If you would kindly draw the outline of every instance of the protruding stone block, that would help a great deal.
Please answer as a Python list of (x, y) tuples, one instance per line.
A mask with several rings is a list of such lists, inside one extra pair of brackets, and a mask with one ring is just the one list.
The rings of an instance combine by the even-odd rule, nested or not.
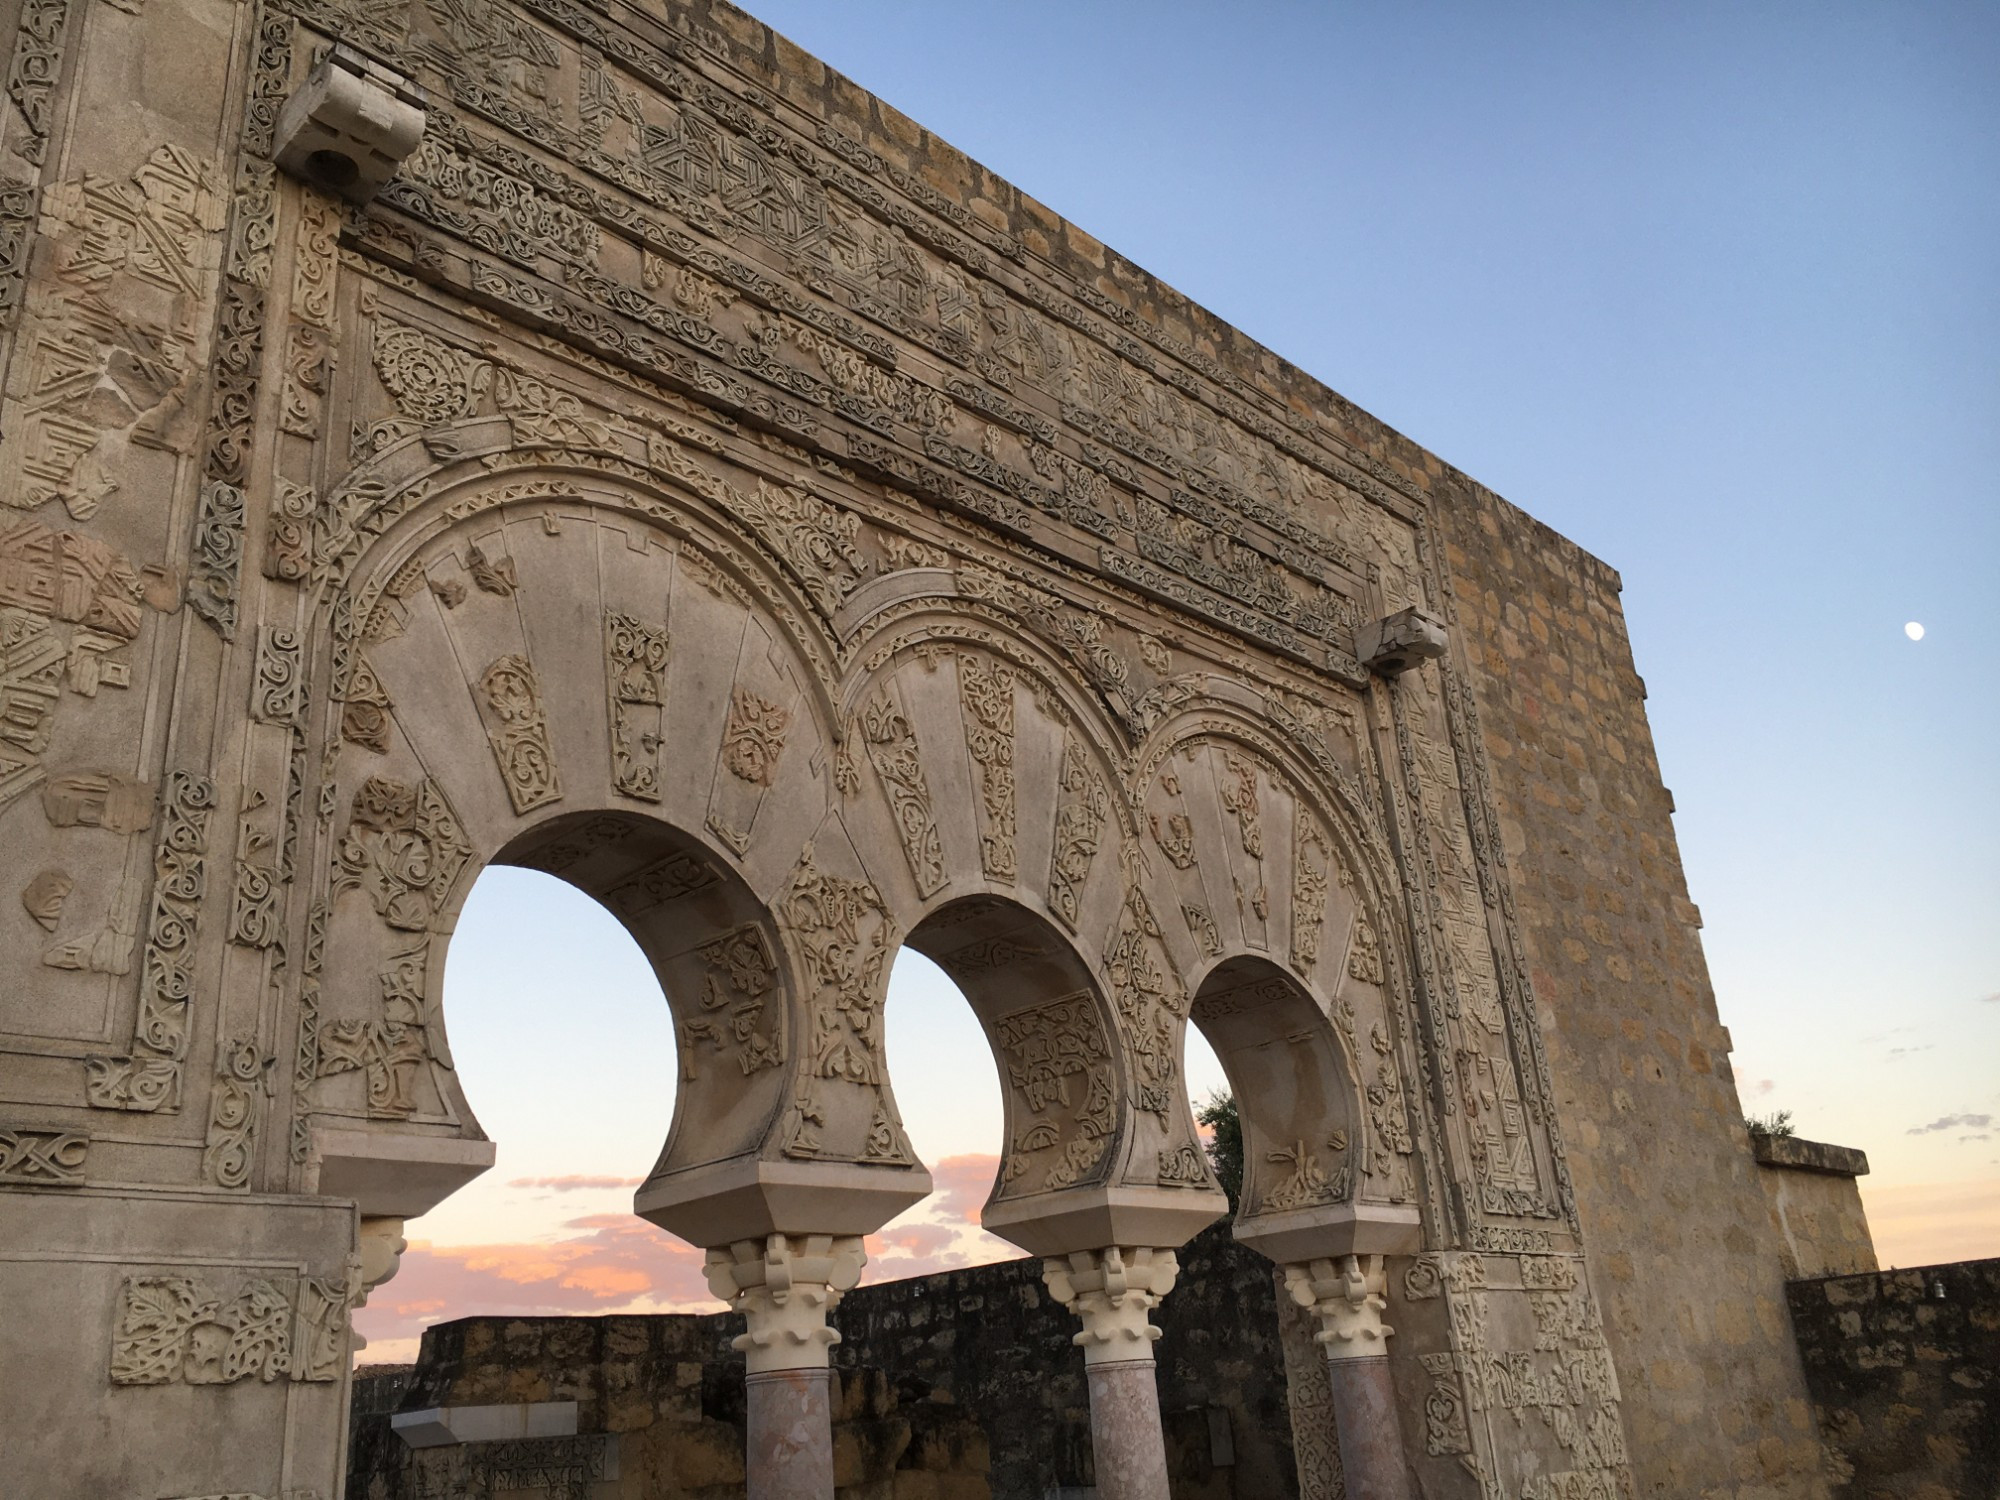
[(345, 47), (336, 47), (289, 99), (279, 117), (275, 131), (276, 161), (281, 168), (322, 190), (357, 203), (367, 203), (388, 182), (422, 137), (426, 120), (424, 95), (418, 87)]
[(578, 1402), (567, 1401), (433, 1408), (395, 1414), (391, 1419), (391, 1428), (409, 1447), (424, 1448), (466, 1443), (576, 1436), (578, 1425)]
[(1394, 677), (1426, 660), (1442, 657), (1447, 649), (1447, 634), (1441, 622), (1416, 607), (1410, 607), (1378, 620), (1361, 625), (1356, 631), (1356, 654), (1362, 663), (1381, 675)]

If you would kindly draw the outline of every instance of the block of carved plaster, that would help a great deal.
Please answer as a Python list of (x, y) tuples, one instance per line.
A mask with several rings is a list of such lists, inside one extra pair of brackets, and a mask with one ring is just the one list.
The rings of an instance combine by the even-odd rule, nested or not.
[(1427, 660), (1443, 656), (1447, 648), (1447, 635), (1441, 622), (1417, 608), (1411, 607), (1356, 628), (1356, 654), (1363, 664), (1385, 676), (1397, 675)]
[(325, 191), (358, 203), (367, 202), (388, 182), (421, 139), (426, 119), (423, 94), (413, 85), (346, 48), (336, 47), (288, 100), (279, 117), (275, 131), (276, 161), (281, 168)]
[(1178, 1274), (1177, 1256), (1171, 1249), (1112, 1247), (1077, 1252), (1044, 1261), (1043, 1279), (1052, 1297), (1070, 1309), (1085, 1325), (1072, 1341), (1084, 1349), (1087, 1364), (1152, 1358), (1152, 1343), (1160, 1337), (1160, 1329), (1150, 1324), (1149, 1315), (1171, 1289)]
[(1381, 1255), (1339, 1257), (1285, 1266), (1285, 1286), (1295, 1303), (1311, 1311), (1322, 1325), (1315, 1337), (1331, 1359), (1375, 1357), (1386, 1353), (1386, 1339), (1395, 1331), (1383, 1322), (1381, 1314), (1386, 1308), (1386, 1276)]
[(748, 1374), (781, 1370), (826, 1368), (829, 1348), (841, 1338), (825, 1321), (844, 1293), (856, 1285), (866, 1260), (862, 1238), (773, 1234), (760, 1241), (743, 1241), (708, 1252), (705, 1272), (711, 1292), (747, 1318), (748, 1331), (733, 1341), (733, 1347), (745, 1354)]

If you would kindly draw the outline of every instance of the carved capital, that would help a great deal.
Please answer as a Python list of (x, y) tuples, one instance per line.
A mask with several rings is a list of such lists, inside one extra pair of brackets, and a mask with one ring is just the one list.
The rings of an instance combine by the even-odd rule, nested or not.
[(857, 1284), (866, 1256), (860, 1236), (807, 1236), (772, 1234), (762, 1241), (748, 1240), (708, 1252), (705, 1272), (711, 1292), (747, 1318), (748, 1332), (734, 1339), (732, 1347), (745, 1353), (747, 1372), (753, 1374), (782, 1370), (826, 1368), (830, 1348), (841, 1340), (838, 1332), (827, 1325), (827, 1317), (845, 1293)]
[(1043, 1279), (1052, 1297), (1064, 1304), (1085, 1326), (1072, 1342), (1084, 1348), (1086, 1364), (1153, 1359), (1152, 1343), (1160, 1337), (1160, 1330), (1149, 1323), (1149, 1314), (1171, 1290), (1178, 1273), (1177, 1257), (1171, 1249), (1111, 1246), (1101, 1250), (1078, 1251), (1044, 1261)]
[(1378, 1357), (1386, 1354), (1386, 1339), (1395, 1331), (1383, 1322), (1381, 1314), (1386, 1308), (1386, 1276), (1382, 1255), (1349, 1255), (1284, 1266), (1285, 1288), (1295, 1303), (1311, 1312), (1322, 1325), (1315, 1337), (1330, 1360)]

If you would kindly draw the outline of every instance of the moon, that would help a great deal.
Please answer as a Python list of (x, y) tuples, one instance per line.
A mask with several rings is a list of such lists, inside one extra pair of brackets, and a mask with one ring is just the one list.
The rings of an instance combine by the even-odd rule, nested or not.
[(1904, 627), (1904, 634), (1913, 642), (1923, 640), (1925, 633), (1925, 628), (1920, 622), (1910, 621)]

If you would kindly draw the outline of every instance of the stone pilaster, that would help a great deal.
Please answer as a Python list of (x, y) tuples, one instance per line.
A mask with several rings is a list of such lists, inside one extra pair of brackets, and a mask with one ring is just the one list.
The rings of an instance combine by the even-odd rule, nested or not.
[(1043, 1276), (1050, 1294), (1071, 1310), (1084, 1325), (1073, 1341), (1084, 1350), (1091, 1407), (1093, 1452), (1097, 1491), (1105, 1500), (1169, 1500), (1166, 1463), (1152, 1347), (1161, 1334), (1148, 1315), (1173, 1287), (1179, 1264), (1172, 1249), (1112, 1246), (1045, 1260)]

